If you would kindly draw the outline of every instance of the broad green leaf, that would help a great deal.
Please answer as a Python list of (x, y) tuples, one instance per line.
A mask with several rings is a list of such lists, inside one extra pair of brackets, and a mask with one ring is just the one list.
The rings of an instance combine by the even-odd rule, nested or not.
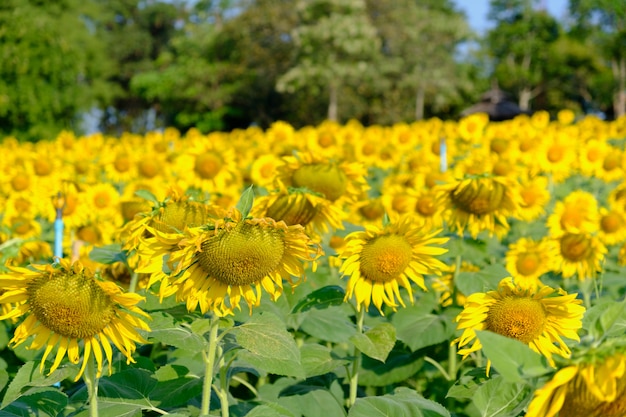
[(333, 384), (337, 381), (337, 376), (331, 372), (326, 374), (305, 379), (287, 387), (280, 391), (279, 397), (290, 396), (300, 396), (312, 391), (321, 390), (329, 390)]
[(236, 207), (241, 213), (243, 218), (246, 218), (249, 214), (254, 202), (254, 195), (253, 186), (251, 185), (243, 192), (236, 206)]
[(308, 343), (310, 344), (305, 344), (300, 347), (301, 361), (303, 367), (307, 378), (319, 375), (322, 375), (335, 370), (339, 367), (348, 363), (348, 360), (333, 358), (331, 350), (329, 347), (319, 344)]
[(201, 336), (195, 333), (190, 329), (174, 322), (173, 318), (168, 315), (160, 313), (154, 313), (153, 319), (150, 323), (151, 331), (146, 335), (150, 341), (157, 341), (166, 345), (195, 352), (202, 351), (206, 345), (205, 339)]
[(89, 258), (94, 261), (105, 264), (112, 264), (116, 262), (126, 262), (127, 260), (126, 252), (121, 249), (121, 244), (112, 244), (101, 247), (94, 247), (89, 254)]
[(344, 302), (345, 292), (343, 288), (339, 286), (334, 285), (323, 287), (312, 292), (298, 302), (293, 308), (292, 313), (304, 312), (313, 308), (322, 309), (332, 306), (340, 305)]
[[(109, 401), (99, 399), (98, 404), (98, 417), (142, 417), (142, 411), (141, 407), (131, 404), (122, 404), (107, 402)], [(84, 409), (79, 412), (71, 416), (75, 417), (91, 417), (88, 409)]]
[(476, 331), (477, 336), (483, 346), (482, 349), (487, 358), (491, 360), (493, 367), (509, 382), (522, 382), (529, 377), (537, 377), (546, 374), (551, 369), (547, 364), (547, 360), (541, 355), (535, 352), (525, 344), (517, 340), (510, 338), (488, 331)]
[(200, 398), (202, 393), (203, 379), (196, 377), (185, 376), (174, 380), (160, 381), (150, 393), (150, 397), (155, 401), (158, 401), (159, 408), (170, 408), (187, 404), (192, 399), (196, 397)]
[(343, 305), (330, 307), (322, 310), (314, 309), (305, 312), (305, 317), (302, 321), (300, 329), (308, 334), (321, 340), (336, 343), (344, 343), (349, 341), (350, 336), (356, 333), (356, 327), (350, 318), (349, 307)]
[(414, 391), (406, 388), (398, 388), (395, 393), (383, 396), (358, 398), (348, 413), (348, 417), (372, 417), (391, 416), (414, 417), (450, 417), (450, 413), (441, 405), (425, 398)]
[(135, 195), (146, 200), (151, 203), (152, 203), (153, 207), (157, 207), (161, 204), (160, 203), (156, 196), (149, 191), (145, 189), (135, 190)]
[[(459, 378), (451, 388), (447, 391), (446, 398), (466, 399), (471, 399), (474, 397), (475, 393), (480, 385), (475, 378), (467, 374)], [(473, 369), (470, 373), (477, 370), (477, 368)], [(484, 377), (484, 371), (481, 370), (481, 372)]]
[(391, 323), (381, 323), (362, 334), (356, 334), (351, 337), (350, 340), (357, 348), (360, 351), (364, 354), (379, 361), (384, 362), (395, 344), (396, 340), (396, 329)]
[(359, 383), (366, 386), (375, 386), (379, 387), (393, 384), (404, 381), (416, 374), (423, 366), (424, 362), (422, 358), (423, 354), (417, 353), (411, 353), (397, 348), (397, 345), (391, 352), (384, 363), (366, 356), (363, 357), (361, 369), (359, 371)]
[(247, 322), (233, 329), (232, 332), (235, 336), (238, 344), (246, 350), (239, 353), (241, 358), (258, 368), (267, 372), (282, 375), (304, 377), (304, 372), (300, 360), (300, 352), (291, 333), (287, 331), (284, 323), (273, 313), (266, 312), (264, 313), (256, 314)]
[(623, 335), (626, 331), (626, 302), (607, 301), (596, 305), (586, 311), (583, 321), (583, 328), (588, 330), (595, 340), (600, 340), (604, 337), (609, 337)]
[(6, 370), (4, 369), (0, 369), (0, 392), (4, 389), (7, 384), (9, 380), (9, 376)]
[(449, 252), (445, 255), (455, 258), (459, 256), (463, 259), (471, 260), (475, 263), (480, 264), (483, 260), (489, 257), (485, 241), (466, 238), (467, 239), (453, 238), (445, 245)]
[(296, 417), (294, 414), (284, 407), (274, 403), (265, 403), (255, 407), (249, 412), (244, 417)]
[(413, 351), (449, 340), (454, 335), (454, 327), (445, 316), (436, 315), (421, 311), (421, 312), (413, 307), (410, 307), (399, 311), (391, 317), (392, 324), (396, 327), (397, 333), (397, 338), (411, 348)]
[(473, 398), (473, 403), (479, 411), (481, 417), (514, 417), (519, 415), (530, 400), (532, 391), (529, 385), (522, 383), (515, 383), (507, 382), (501, 375), (498, 375), (486, 381), (477, 389)]
[(167, 365), (162, 366), (153, 373), (154, 377), (160, 382), (174, 380), (184, 376), (188, 374), (189, 370), (183, 366), (167, 364)]
[(338, 398), (327, 390), (318, 389), (305, 393), (307, 394), (288, 396), (279, 398), (278, 402), (285, 407), (298, 415), (302, 415), (305, 417), (341, 417), (346, 415), (342, 402), (344, 398)]
[(64, 410), (68, 403), (68, 396), (57, 389), (39, 387), (28, 391), (30, 392), (22, 396), (16, 401), (8, 405), (0, 412), (0, 416), (5, 415), (17, 415), (22, 416), (27, 409), (29, 415), (35, 415), (39, 417), (46, 417), (44, 416), (56, 417)]
[(39, 370), (39, 362), (31, 361), (22, 365), (13, 379), (8, 386), (0, 408), (4, 408), (9, 404), (15, 401), (23, 395), (28, 394), (28, 387), (49, 387), (63, 380), (71, 375), (73, 377), (76, 370), (72, 367), (62, 367), (57, 369), (49, 376), (44, 375), (46, 371), (42, 374)]
[(497, 289), (499, 282), (503, 279), (511, 275), (502, 264), (493, 264), (485, 267), (479, 271), (475, 272), (460, 272), (456, 278), (456, 285), (459, 290), (462, 293), (467, 296), (479, 292), (485, 292)]

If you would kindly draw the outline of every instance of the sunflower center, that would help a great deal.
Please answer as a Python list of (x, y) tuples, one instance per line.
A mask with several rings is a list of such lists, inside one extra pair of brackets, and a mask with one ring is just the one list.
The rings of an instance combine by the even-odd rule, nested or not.
[(31, 231), (32, 230), (31, 223), (28, 219), (22, 216), (17, 216), (19, 217), (14, 217), (12, 220), (12, 225), (13, 231), (19, 235), (24, 235)]
[(526, 152), (530, 150), (534, 147), (535, 139), (533, 138), (528, 138), (520, 141), (519, 146), (519, 150), (522, 152)]
[(292, 178), (295, 186), (300, 187), (306, 187), (311, 190), (323, 194), (329, 201), (334, 201), (343, 196), (347, 189), (348, 181), (346, 174), (340, 168), (335, 165), (325, 164), (311, 164), (309, 165), (304, 165), (296, 170), (293, 174)]
[(596, 148), (593, 148), (589, 150), (588, 149), (587, 156), (588, 161), (593, 162), (597, 161), (601, 156), (601, 154), (600, 150)]
[(24, 174), (21, 173), (16, 175), (11, 179), (11, 187), (12, 187), (14, 191), (22, 191), (27, 189), (30, 185), (30, 180), (28, 176)]
[(259, 170), (261, 175), (263, 179), (268, 179), (272, 178), (275, 174), (276, 170), (275, 164), (271, 163), (266, 163), (261, 166), (260, 170)]
[(31, 209), (32, 205), (31, 201), (27, 199), (21, 198), (17, 198), (14, 203), (14, 205), (15, 209), (19, 212), (27, 212)]
[(170, 233), (174, 231), (183, 231), (186, 226), (191, 227), (200, 226), (208, 222), (208, 215), (204, 205), (195, 203), (184, 201), (170, 203), (163, 207), (161, 212), (152, 222), (152, 226), (157, 230), (163, 232)]
[(99, 192), (94, 195), (93, 202), (96, 207), (100, 209), (108, 207), (110, 203), (110, 195), (106, 192), (103, 191)]
[(481, 183), (475, 187), (467, 186), (461, 189), (455, 189), (450, 194), (452, 202), (464, 211), (471, 214), (478, 215), (483, 215), (491, 213), (499, 208), (504, 198), (504, 185), (497, 182), (492, 182), (491, 186)]
[(145, 212), (150, 210), (150, 204), (144, 201), (124, 201), (120, 203), (121, 213), (125, 221), (129, 221), (134, 219), (135, 215), (139, 213)]
[(396, 235), (382, 235), (366, 243), (363, 247), (360, 260), (360, 272), (365, 279), (376, 282), (389, 282), (399, 277), (410, 264), (412, 257), (412, 247), (404, 237)]
[(194, 169), (198, 176), (204, 179), (211, 179), (215, 178), (220, 171), (222, 167), (222, 161), (216, 154), (209, 152), (202, 154), (197, 156), (195, 162)]
[(37, 159), (34, 163), (34, 171), (37, 176), (46, 176), (52, 173), (53, 168), (52, 164), (48, 161), (44, 159)]
[(510, 173), (512, 169), (512, 165), (504, 161), (500, 160), (499, 159), (494, 165), (492, 170), (493, 174), (500, 176), (505, 176), (509, 174)]
[(534, 205), (538, 199), (539, 195), (538, 194), (535, 190), (531, 189), (523, 189), (520, 194), (525, 205), (527, 207)]
[(495, 153), (497, 154), (501, 154), (505, 152), (507, 150), (508, 146), (508, 141), (504, 139), (493, 139), (490, 144), (490, 150)]
[(131, 162), (129, 157), (125, 155), (118, 155), (115, 160), (113, 165), (116, 171), (122, 173), (126, 172), (130, 169), (131, 165)]
[(159, 172), (159, 165), (155, 160), (151, 159), (143, 159), (139, 164), (138, 169), (139, 167), (139, 172), (143, 177), (148, 178), (154, 178)]
[(576, 262), (587, 258), (591, 251), (591, 243), (584, 235), (574, 234), (565, 234), (560, 240), (560, 248), (562, 256), (568, 260)]
[(623, 417), (626, 413), (626, 389), (624, 386), (626, 383), (626, 375), (616, 381), (617, 387), (617, 394), (615, 400), (611, 402), (606, 401), (602, 401), (591, 392), (586, 382), (582, 376), (579, 374), (567, 384), (567, 393), (562, 407), (559, 413), (565, 416), (584, 415), (588, 417)]
[(621, 159), (621, 155), (618, 153), (608, 153), (603, 162), (603, 169), (607, 171), (610, 171), (619, 167), (620, 165)]
[(384, 214), (384, 208), (380, 200), (376, 200), (368, 202), (368, 204), (363, 206), (359, 208), (359, 212), (364, 218), (369, 220), (373, 220), (381, 218)]
[(547, 157), (548, 161), (554, 163), (558, 162), (562, 160), (564, 156), (564, 150), (562, 147), (558, 146), (551, 146), (547, 153)]
[(433, 216), (437, 211), (437, 207), (434, 200), (429, 196), (421, 196), (417, 201), (415, 208), (417, 212), (423, 216), (428, 217)]
[(330, 134), (323, 134), (318, 137), (318, 142), (319, 146), (323, 148), (327, 148), (333, 145), (334, 144), (334, 140), (332, 135)]
[(516, 268), (519, 273), (525, 276), (529, 276), (536, 272), (539, 266), (540, 262), (539, 256), (534, 253), (526, 253), (520, 254), (516, 262)]
[(115, 304), (111, 299), (97, 284), (92, 277), (86, 276), (82, 273), (76, 273), (71, 271), (57, 273), (51, 276), (42, 275), (32, 280), (28, 287), (30, 309), (35, 316), (45, 327), (62, 336), (72, 339), (82, 339), (91, 337), (101, 332), (115, 316)]
[(74, 165), (75, 172), (78, 174), (85, 174), (89, 171), (90, 164), (89, 162), (84, 160), (80, 160), (75, 162)]
[(288, 225), (300, 225), (305, 226), (313, 220), (317, 213), (317, 209), (304, 195), (298, 194), (292, 195), (281, 195), (273, 204), (268, 207), (266, 215), (271, 218), (278, 221), (282, 220)]
[(580, 227), (583, 221), (583, 214), (580, 209), (573, 207), (566, 208), (561, 216), (560, 223), (562, 228), (567, 229), (568, 226)]
[(101, 235), (97, 228), (91, 225), (87, 226), (84, 226), (78, 229), (77, 234), (77, 238), (88, 243), (92, 244), (96, 244), (100, 239)]
[(201, 246), (201, 252), (196, 254), (198, 262), (203, 271), (207, 274), (207, 278), (212, 277), (224, 284), (243, 286), (257, 283), (263, 278), (277, 269), (283, 259), (285, 251), (285, 243), (281, 231), (241, 222), (232, 229), (228, 230), (222, 230), (216, 235), (203, 242)]
[(546, 311), (540, 301), (529, 298), (523, 298), (508, 296), (497, 302), (489, 308), (486, 321), (486, 328), (498, 334), (519, 340), (527, 344), (542, 334), (546, 321)]
[(622, 225), (622, 220), (621, 216), (616, 213), (611, 212), (602, 217), (601, 222), (601, 226), (602, 230), (606, 233), (614, 233), (619, 230)]

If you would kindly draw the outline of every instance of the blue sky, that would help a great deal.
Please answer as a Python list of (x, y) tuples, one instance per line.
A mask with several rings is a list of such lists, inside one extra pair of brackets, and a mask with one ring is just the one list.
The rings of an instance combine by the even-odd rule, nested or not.
[[(489, 7), (489, 0), (454, 0), (458, 7), (466, 12), (471, 27), (481, 35), (488, 28), (487, 15)], [(546, 7), (550, 14), (561, 20), (567, 10), (568, 0), (542, 0), (542, 4)]]

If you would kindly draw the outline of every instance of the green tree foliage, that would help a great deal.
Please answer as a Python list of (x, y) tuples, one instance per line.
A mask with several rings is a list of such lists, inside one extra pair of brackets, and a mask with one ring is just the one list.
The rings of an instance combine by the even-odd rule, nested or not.
[(570, 12), (576, 24), (572, 29), (573, 34), (578, 36), (582, 41), (587, 41), (595, 48), (599, 48), (603, 56), (605, 64), (611, 70), (612, 78), (610, 87), (613, 109), (616, 118), (626, 114), (626, 5), (623, 1), (605, 0), (570, 0)]
[(534, 10), (532, 0), (491, 0), (488, 18), (497, 25), (487, 33), (485, 40), (487, 51), (492, 57), (494, 65), (494, 75), (501, 87), (512, 92), (519, 97), (519, 105), (522, 110), (530, 110), (532, 100), (539, 95), (545, 93), (548, 88), (546, 76), (548, 67), (552, 65), (550, 59), (551, 45), (559, 39), (560, 29), (558, 22), (544, 10)]
[(363, 0), (314, 0), (297, 3), (300, 10), (301, 22), (292, 34), (298, 53), (293, 67), (278, 80), (277, 87), (279, 91), (292, 92), (298, 89), (306, 88), (314, 94), (328, 94), (329, 100), (327, 116), (329, 120), (338, 120), (338, 94), (344, 86), (354, 86), (366, 79), (373, 76), (371, 62), (380, 51), (380, 41), (370, 20)]
[(38, 1), (33, 0), (3, 0), (0, 5), (0, 135), (13, 135), (21, 139), (36, 140), (53, 137), (62, 129), (71, 129), (80, 132), (79, 114), (89, 109), (107, 88), (103, 80), (107, 70), (102, 47), (93, 31), (93, 19), (97, 18), (97, 10), (90, 1), (68, 0)]

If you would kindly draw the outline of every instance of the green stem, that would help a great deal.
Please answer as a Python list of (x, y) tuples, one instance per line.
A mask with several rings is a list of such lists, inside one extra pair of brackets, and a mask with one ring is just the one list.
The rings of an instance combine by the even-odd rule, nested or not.
[(138, 276), (139, 274), (133, 271), (131, 273), (131, 277), (128, 290), (129, 293), (135, 293), (136, 291), (138, 280)]
[(449, 346), (448, 357), (448, 371), (447, 373), (450, 381), (456, 380), (457, 368), (457, 349), (455, 344), (452, 342)]
[[(361, 360), (361, 354), (359, 350), (355, 346), (354, 351), (354, 356), (350, 373), (350, 386), (348, 403), (348, 407), (351, 407), (355, 403), (357, 395), (358, 383), (358, 376)], [(357, 332), (361, 335), (363, 332), (363, 326), (365, 314), (365, 309), (361, 308), (357, 313)]]
[(86, 368), (83, 377), (86, 386), (88, 391), (89, 415), (91, 417), (98, 417), (98, 379), (96, 375), (96, 369), (94, 357), (90, 356), (87, 360)]
[(221, 417), (229, 417), (228, 389), (228, 378), (227, 372), (229, 367), (224, 366), (224, 359), (222, 356), (222, 350), (221, 346), (218, 346), (218, 357), (220, 357), (220, 387), (216, 392), (220, 400), (221, 412)]
[(589, 278), (585, 278), (581, 283), (580, 281), (580, 287), (583, 297), (585, 308), (587, 309), (591, 308), (591, 297), (593, 289), (592, 287), (594, 286), (593, 280)]
[(431, 358), (425, 355), (424, 360), (432, 365), (440, 371), (446, 380), (451, 381), (451, 377), (450, 376), (446, 371), (438, 362)]
[(202, 416), (208, 416), (210, 407), (211, 395), (211, 390), (214, 373), (216, 354), (218, 342), (219, 318), (217, 317), (211, 317), (211, 321), (208, 344), (203, 354), (205, 365), (205, 372), (203, 384), (201, 409), (200, 414)]

